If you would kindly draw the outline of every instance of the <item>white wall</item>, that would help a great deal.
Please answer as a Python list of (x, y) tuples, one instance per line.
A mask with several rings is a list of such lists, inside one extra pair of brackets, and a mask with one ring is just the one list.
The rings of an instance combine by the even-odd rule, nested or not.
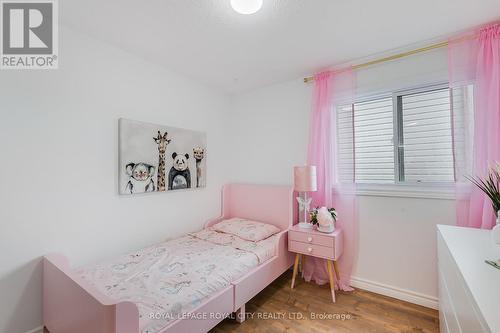
[(311, 85), (305, 85), (298, 80), (265, 88), (249, 93), (232, 97), (229, 116), (232, 148), (231, 153), (232, 161), (230, 167), (233, 180), (254, 183), (279, 184), (290, 184), (292, 179), (292, 166), (304, 164), (306, 160), (310, 102)]
[[(74, 32), (63, 27), (60, 32), (60, 69), (52, 71), (1, 71), (0, 76), (0, 162), (2, 169), (0, 176), (0, 333), (22, 333), (41, 325), (41, 274), (40, 255), (54, 251), (64, 252), (77, 265), (110, 256), (201, 228), (205, 219), (219, 214), (220, 192), (228, 168), (224, 121), (228, 98), (159, 67), (151, 65), (127, 53)], [(206, 189), (180, 192), (142, 195), (131, 197), (117, 195), (118, 141), (118, 120), (122, 117), (208, 132), (208, 185)]]
[[(437, 290), (436, 257), (436, 223), (451, 224), (455, 221), (454, 202), (449, 200), (359, 196), (359, 244), (358, 259), (353, 274), (357, 286), (430, 306), (436, 306)], [(232, 180), (250, 182), (292, 184), (292, 166), (306, 163), (307, 141), (312, 88), (311, 84), (305, 85), (301, 79), (265, 88), (239, 96), (233, 100), (231, 117), (233, 134), (232, 142), (233, 146)]]

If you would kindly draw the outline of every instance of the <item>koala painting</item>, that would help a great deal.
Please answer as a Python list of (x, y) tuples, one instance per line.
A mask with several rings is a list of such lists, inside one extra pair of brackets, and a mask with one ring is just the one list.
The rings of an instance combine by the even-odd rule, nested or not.
[(172, 155), (173, 161), (173, 165), (169, 172), (168, 183), (168, 190), (173, 190), (180, 189), (191, 188), (191, 176), (190, 171), (188, 165), (189, 154), (180, 155), (175, 152)]
[(151, 192), (155, 192), (155, 185), (153, 179), (155, 172), (155, 167), (145, 163), (128, 163), (125, 168), (127, 174), (129, 177), (129, 181), (127, 182), (125, 191), (131, 194), (136, 193)]

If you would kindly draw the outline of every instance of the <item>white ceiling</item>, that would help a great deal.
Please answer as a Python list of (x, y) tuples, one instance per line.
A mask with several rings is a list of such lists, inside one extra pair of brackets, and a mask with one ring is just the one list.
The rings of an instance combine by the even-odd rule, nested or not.
[(395, 48), (449, 34), (500, 19), (500, 0), (265, 0), (262, 10), (255, 15), (245, 16), (233, 12), (227, 0), (60, 0), (61, 18), (64, 24), (136, 54), (150, 61), (164, 66), (228, 93), (237, 93), (278, 82), (294, 79), (333, 65)]

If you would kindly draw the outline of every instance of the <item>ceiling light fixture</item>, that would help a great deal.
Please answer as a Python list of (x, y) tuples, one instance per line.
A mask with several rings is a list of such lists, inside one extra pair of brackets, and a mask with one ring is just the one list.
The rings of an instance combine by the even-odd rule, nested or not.
[(231, 7), (237, 12), (241, 14), (247, 15), (255, 13), (261, 9), (263, 4), (263, 0), (231, 0)]

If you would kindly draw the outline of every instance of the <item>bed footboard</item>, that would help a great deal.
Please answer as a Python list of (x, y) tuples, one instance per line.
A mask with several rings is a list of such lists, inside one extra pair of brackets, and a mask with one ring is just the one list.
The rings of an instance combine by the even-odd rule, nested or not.
[(67, 258), (58, 254), (51, 254), (43, 258), (43, 316), (44, 326), (52, 333), (139, 333), (139, 314), (136, 305), (130, 302), (115, 302), (73, 275)]
[(278, 234), (278, 241), (276, 251), (276, 256), (253, 270), (241, 278), (231, 283), (234, 285), (234, 311), (238, 311), (242, 307), (244, 307), (246, 302), (247, 302), (261, 291), (282, 274), (291, 267), (293, 256), (287, 249), (288, 231), (283, 231)]
[(231, 314), (233, 307), (234, 294), (232, 285), (229, 286), (212, 296), (195, 309), (186, 314), (186, 319), (179, 319), (172, 323), (158, 333), (179, 333), (183, 332), (196, 333), (204, 333), (209, 331), (225, 318)]

